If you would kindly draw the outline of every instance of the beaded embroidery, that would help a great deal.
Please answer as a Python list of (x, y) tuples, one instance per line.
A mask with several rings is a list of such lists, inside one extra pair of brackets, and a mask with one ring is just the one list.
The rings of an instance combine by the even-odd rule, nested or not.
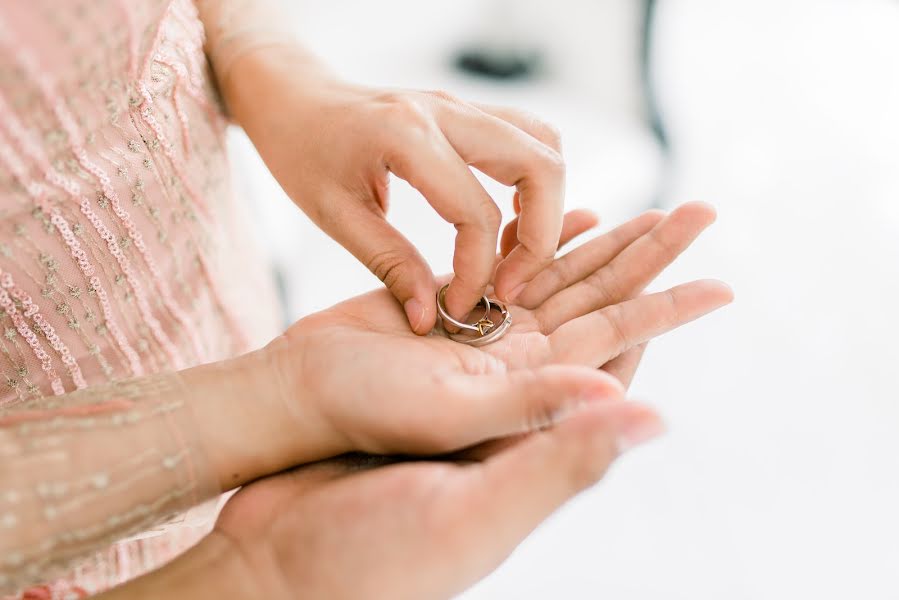
[[(260, 278), (246, 275), (254, 257), (244, 251), (244, 223), (235, 215), (224, 143), (225, 122), (203, 51), (203, 28), (192, 0), (32, 0), (0, 6), (0, 274), (0, 383), (0, 470), (0, 540), (24, 540), (14, 548), (0, 541), (0, 597), (57, 572), (61, 578), (30, 590), (34, 597), (63, 598), (92, 594), (159, 565), (195, 541), (209, 527), (168, 527), (158, 535), (111, 545), (114, 540), (141, 532), (191, 505), (198, 490), (188, 442), (177, 436), (179, 405), (158, 401), (159, 391), (172, 384), (167, 378), (147, 379), (135, 387), (124, 380), (231, 357), (272, 334), (273, 319), (249, 308)], [(162, 433), (149, 444), (136, 435), (133, 444), (87, 462), (65, 452), (67, 435), (87, 429), (99, 437), (116, 428), (142, 429), (152, 423)], [(104, 495), (135, 493), (142, 481), (160, 477), (172, 482), (166, 495), (135, 499), (124, 513), (92, 519), (91, 505)], [(83, 560), (69, 572), (74, 558)]]

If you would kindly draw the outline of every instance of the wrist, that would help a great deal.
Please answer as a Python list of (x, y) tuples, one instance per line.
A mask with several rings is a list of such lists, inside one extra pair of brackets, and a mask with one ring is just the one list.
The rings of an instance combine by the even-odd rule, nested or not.
[(237, 63), (261, 50), (271, 47), (299, 47), (294, 25), (296, 18), (288, 6), (278, 0), (195, 0), (205, 32), (205, 49), (221, 88), (227, 87)]
[(266, 574), (248, 563), (245, 554), (239, 551), (231, 540), (217, 531), (213, 531), (198, 544), (179, 557), (157, 570), (122, 585), (98, 596), (98, 600), (146, 600), (162, 598), (200, 600), (226, 598), (237, 600), (259, 598), (280, 598), (280, 595), (267, 595), (262, 593), (268, 587)]
[(310, 348), (298, 325), (294, 325), (289, 331), (277, 337), (259, 352), (265, 353), (265, 360), (270, 369), (269, 374), (271, 385), (276, 388), (271, 398), (280, 406), (275, 410), (284, 417), (279, 427), (289, 440), (294, 461), (284, 465), (282, 469), (335, 456), (352, 450), (346, 439), (333, 426), (322, 409), (322, 394), (316, 391), (315, 373), (305, 373), (303, 367), (308, 352), (315, 352), (315, 348)]
[(213, 63), (220, 92), (230, 115), (251, 135), (257, 121), (267, 116), (276, 115), (284, 109), (285, 102), (290, 102), (291, 112), (313, 103), (304, 102), (328, 86), (338, 83), (338, 79), (326, 64), (298, 43), (273, 36), (259, 38), (220, 66)]
[(202, 391), (194, 394), (191, 404), (201, 443), (221, 490), (229, 490), (254, 480), (297, 465), (339, 454), (344, 450), (333, 430), (324, 420), (317, 406), (317, 399), (310, 396), (297, 374), (302, 360), (302, 349), (296, 337), (280, 336), (264, 348), (227, 361), (202, 366), (184, 373), (184, 382), (190, 389)]

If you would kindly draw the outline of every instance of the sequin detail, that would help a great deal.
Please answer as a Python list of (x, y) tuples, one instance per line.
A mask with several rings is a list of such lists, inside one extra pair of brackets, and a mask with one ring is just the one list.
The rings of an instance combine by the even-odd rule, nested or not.
[[(32, 542), (16, 548), (0, 544), (0, 596), (24, 581), (34, 582), (53, 573), (54, 580), (28, 590), (30, 597), (65, 598), (93, 594), (159, 565), (197, 540), (209, 527), (208, 519), (177, 517), (185, 523), (145, 528), (191, 503), (200, 477), (188, 459), (190, 442), (170, 420), (179, 412), (152, 400), (155, 387), (121, 395), (137, 403), (133, 410), (117, 401), (104, 385), (235, 356), (275, 334), (275, 304), (256, 253), (249, 250), (246, 224), (233, 198), (225, 145), (226, 122), (203, 50), (204, 32), (192, 0), (29, 0), (0, 6), (0, 255), (0, 453), (6, 466), (19, 457), (23, 475), (6, 476), (0, 486), (0, 538), (34, 527)], [(113, 448), (103, 459), (77, 469), (64, 454), (67, 433), (77, 429), (101, 436), (111, 428), (139, 428), (153, 421), (162, 433), (156, 445)], [(76, 526), (91, 498), (158, 476), (171, 477), (170, 496), (144, 499), (107, 522)], [(94, 402), (114, 411), (75, 415), (64, 411)], [(38, 526), (58, 527), (52, 553)], [(64, 458), (69, 468), (54, 472), (57, 458)], [(141, 535), (114, 544), (124, 531)], [(81, 565), (68, 571), (69, 558), (81, 558)], [(41, 552), (54, 557), (45, 564), (35, 559)], [(27, 413), (39, 418), (12, 423)]]

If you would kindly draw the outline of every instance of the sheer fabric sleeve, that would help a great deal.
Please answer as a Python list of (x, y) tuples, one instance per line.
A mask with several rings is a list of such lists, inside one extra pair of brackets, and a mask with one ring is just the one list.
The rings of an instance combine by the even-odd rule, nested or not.
[(274, 0), (196, 0), (204, 26), (206, 35), (206, 51), (222, 88), (234, 62), (248, 52), (264, 47), (295, 43), (296, 37), (290, 22), (281, 3)]
[(143, 531), (218, 493), (220, 488), (195, 432), (187, 389), (178, 374), (168, 374), (85, 389), (74, 393), (27, 402), (0, 411), (0, 592), (10, 592), (47, 579), (72, 567), (81, 559), (121, 538)]

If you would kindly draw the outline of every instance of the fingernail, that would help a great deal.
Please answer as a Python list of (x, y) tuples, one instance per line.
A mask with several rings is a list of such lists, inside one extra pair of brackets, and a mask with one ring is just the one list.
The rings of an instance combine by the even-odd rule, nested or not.
[(417, 331), (424, 317), (424, 308), (421, 302), (415, 298), (411, 298), (404, 303), (404, 309), (408, 320), (413, 330)]
[(623, 453), (658, 437), (664, 433), (666, 429), (663, 423), (657, 416), (650, 414), (644, 414), (625, 423), (619, 431), (617, 439), (617, 445), (619, 453)]
[(527, 285), (527, 282), (521, 284), (513, 289), (507, 296), (506, 301), (513, 304), (518, 297), (523, 291)]

